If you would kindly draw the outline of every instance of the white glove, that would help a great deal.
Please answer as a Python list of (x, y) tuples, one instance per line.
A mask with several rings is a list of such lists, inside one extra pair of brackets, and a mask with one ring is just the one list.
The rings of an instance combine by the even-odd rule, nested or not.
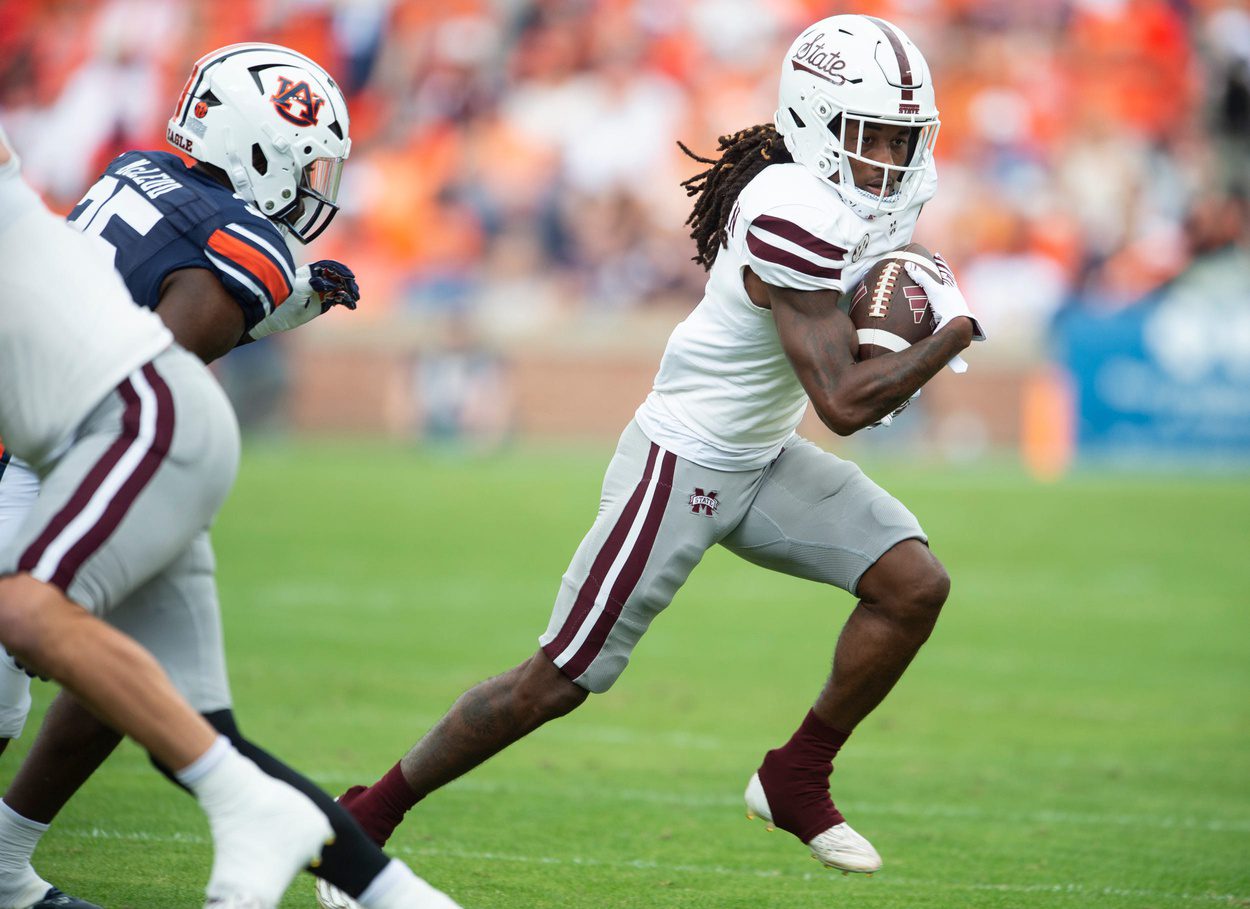
[[(952, 272), (940, 254), (934, 254), (934, 260), (941, 277), (941, 281), (934, 278), (927, 270), (912, 263), (906, 263), (904, 267), (907, 273), (925, 292), (937, 323), (935, 334), (956, 318), (965, 317), (971, 320), (973, 328), (973, 341), (985, 341), (986, 336), (977, 318), (973, 315), (963, 294), (959, 289)], [(955, 373), (967, 372), (967, 363), (959, 356), (955, 356), (948, 364)]]
[(355, 310), (360, 294), (354, 275), (346, 266), (332, 260), (323, 260), (297, 268), (291, 294), (267, 316), (255, 325), (247, 334), (255, 341), (276, 332), (290, 330), (306, 323), (336, 305), (342, 305), (351, 310)]

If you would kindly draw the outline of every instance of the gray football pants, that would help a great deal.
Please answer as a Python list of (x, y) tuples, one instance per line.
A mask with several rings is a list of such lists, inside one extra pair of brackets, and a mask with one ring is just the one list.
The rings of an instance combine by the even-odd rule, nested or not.
[(158, 659), (178, 689), (199, 712), (229, 709), (230, 703), (209, 527), (232, 485), (239, 458), (239, 433), (234, 414), (222, 390), (198, 359), (175, 345), (130, 375), (93, 410), (76, 429), (73, 444), (47, 464), (37, 465), (42, 487), (26, 519), (0, 557), (0, 574), (22, 571), (61, 589), (70, 599), (135, 638)]
[(893, 546), (906, 539), (928, 540), (915, 517), (899, 502), (863, 474), (857, 465), (822, 450), (796, 435), (773, 462), (761, 469), (737, 472), (700, 467), (653, 443), (632, 421), (622, 436), (605, 477), (598, 517), (579, 547), (563, 579), (548, 628), (539, 641), (545, 653), (571, 680), (592, 692), (607, 691), (625, 669), (632, 650), (657, 614), (666, 608), (706, 551), (719, 543), (750, 562), (790, 575), (832, 585), (854, 594), (860, 576)]

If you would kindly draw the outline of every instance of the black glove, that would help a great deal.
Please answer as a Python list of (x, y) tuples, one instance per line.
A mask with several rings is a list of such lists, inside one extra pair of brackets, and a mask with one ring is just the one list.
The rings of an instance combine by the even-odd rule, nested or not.
[(360, 297), (360, 291), (353, 272), (347, 266), (333, 260), (322, 260), (309, 264), (310, 275), (309, 286), (321, 297), (322, 314), (335, 305), (341, 305), (350, 310), (355, 310)]

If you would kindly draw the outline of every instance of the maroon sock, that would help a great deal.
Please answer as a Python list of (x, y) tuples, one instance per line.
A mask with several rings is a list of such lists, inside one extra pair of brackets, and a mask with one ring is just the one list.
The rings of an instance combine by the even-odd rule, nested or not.
[(360, 825), (371, 839), (380, 846), (384, 845), (407, 813), (420, 799), (408, 785), (397, 762), (379, 781), (368, 787), (355, 786), (349, 789), (338, 800)]
[(850, 734), (829, 726), (810, 710), (799, 728), (784, 746), (768, 752), (758, 772), (771, 811), (774, 824), (807, 842), (831, 827), (844, 822), (844, 818), (834, 805), (829, 795), (829, 782), (833, 759)]

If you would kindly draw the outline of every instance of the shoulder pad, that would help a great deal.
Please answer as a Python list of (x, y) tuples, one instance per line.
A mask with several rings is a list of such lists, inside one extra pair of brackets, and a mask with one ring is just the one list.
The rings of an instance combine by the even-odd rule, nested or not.
[(862, 228), (858, 218), (835, 193), (798, 165), (775, 165), (764, 169), (740, 194), (740, 219), (745, 225), (742, 235), (742, 257), (760, 279), (770, 285), (806, 291), (823, 290), (845, 291), (841, 273), (847, 262), (848, 254)]

